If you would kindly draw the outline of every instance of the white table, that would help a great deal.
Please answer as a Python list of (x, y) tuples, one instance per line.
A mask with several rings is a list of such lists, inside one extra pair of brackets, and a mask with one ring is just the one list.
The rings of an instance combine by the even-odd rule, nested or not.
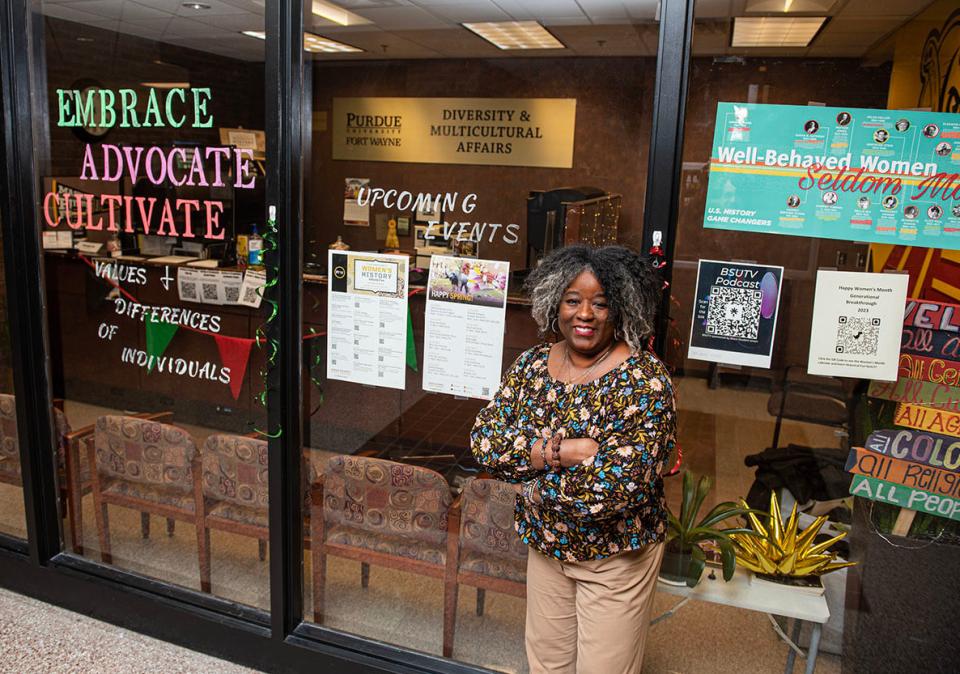
[[(691, 599), (740, 608), (794, 619), (791, 638), (795, 645), (799, 637), (803, 621), (811, 622), (812, 630), (806, 665), (806, 674), (814, 674), (822, 628), (830, 616), (825, 595), (815, 595), (801, 589), (767, 583), (755, 584), (750, 582), (751, 573), (740, 568), (736, 569), (734, 576), (728, 583), (723, 580), (721, 570), (707, 566), (699, 583), (695, 588), (658, 582), (658, 591)], [(793, 671), (796, 653), (791, 647), (788, 653), (785, 672), (789, 674)], [(711, 569), (715, 571), (715, 579), (709, 579)]]

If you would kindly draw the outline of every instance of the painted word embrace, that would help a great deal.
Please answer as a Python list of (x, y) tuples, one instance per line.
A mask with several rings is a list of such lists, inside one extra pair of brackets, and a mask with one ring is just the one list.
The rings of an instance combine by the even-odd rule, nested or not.
[[(224, 210), (223, 201), (210, 199), (175, 199), (128, 195), (75, 193), (64, 196), (52, 191), (44, 195), (43, 208), (45, 224), (53, 229), (64, 223), (71, 229), (160, 235), (223, 240), (226, 233), (219, 217)], [(211, 187), (218, 188), (230, 185), (237, 189), (252, 189), (256, 183), (249, 168), (253, 150), (222, 146), (196, 148), (102, 144), (94, 145), (87, 143), (84, 150), (80, 176), (82, 180), (115, 183), (127, 178), (134, 187), (140, 184)], [(138, 98), (135, 90), (58, 90), (58, 127), (71, 127), (95, 124), (102, 127), (118, 126), (123, 128), (164, 127), (178, 128), (188, 125), (193, 128), (210, 128), (214, 117), (208, 110), (210, 89), (172, 89), (161, 94), (151, 87), (147, 95), (147, 110), (140, 116), (136, 110)], [(64, 204), (63, 213), (58, 210), (58, 195)]]

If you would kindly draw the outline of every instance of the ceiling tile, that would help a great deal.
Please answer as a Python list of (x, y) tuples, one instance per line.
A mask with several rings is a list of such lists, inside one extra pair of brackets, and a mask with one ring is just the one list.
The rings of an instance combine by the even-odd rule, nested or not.
[(447, 21), (457, 24), (467, 22), (494, 22), (510, 20), (510, 16), (494, 4), (487, 2), (459, 2), (457, 3), (447, 3), (440, 5), (430, 5), (426, 11)]
[(697, 0), (695, 7), (695, 19), (732, 17), (736, 12), (737, 14), (741, 13), (734, 6), (733, 0)]
[(101, 20), (105, 17), (88, 12), (74, 9), (73, 5), (46, 3), (42, 7), (42, 15), (83, 23), (96, 20)]
[(400, 30), (419, 30), (441, 28), (450, 25), (450, 22), (437, 17), (429, 12), (418, 7), (410, 6), (391, 7), (372, 9), (365, 9), (356, 13), (372, 21), (383, 30), (391, 31)]
[(178, 6), (176, 12), (179, 16), (190, 18), (196, 17), (200, 15), (210, 16), (225, 15), (243, 13), (247, 11), (246, 9), (229, 4), (220, 0), (202, 0), (202, 4), (211, 6), (209, 9), (197, 10), (182, 6), (185, 4), (181, 1)]
[(161, 18), (169, 16), (168, 12), (152, 8), (140, 3), (127, 0), (84, 0), (70, 4), (71, 9), (87, 12), (98, 16), (124, 20), (131, 19), (140, 19)]
[(912, 16), (921, 11), (932, 4), (934, 0), (849, 0), (838, 15), (848, 17), (854, 16), (863, 17), (896, 16)]
[(223, 29), (233, 31), (238, 33), (245, 30), (256, 30), (260, 31), (264, 30), (264, 18), (262, 14), (243, 13), (245, 14), (213, 16), (215, 17), (196, 17), (193, 22), (209, 25)]

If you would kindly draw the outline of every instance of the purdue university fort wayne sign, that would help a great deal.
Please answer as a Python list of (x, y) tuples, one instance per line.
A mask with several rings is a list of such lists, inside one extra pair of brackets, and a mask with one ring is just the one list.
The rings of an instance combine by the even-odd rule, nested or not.
[(337, 160), (360, 160), (390, 162), (488, 165), (564, 168), (572, 168), (576, 105), (576, 99), (416, 98), (335, 98), (333, 104), (333, 158)]

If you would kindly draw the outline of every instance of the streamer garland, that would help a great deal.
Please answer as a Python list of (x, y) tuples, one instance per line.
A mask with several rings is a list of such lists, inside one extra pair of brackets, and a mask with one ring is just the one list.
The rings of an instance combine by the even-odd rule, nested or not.
[[(278, 250), (276, 218), (276, 209), (275, 205), (270, 205), (268, 210), (269, 214), (263, 238), (263, 257), (267, 270), (267, 280), (263, 287), (257, 288), (262, 300), (270, 305), (270, 314), (262, 324), (256, 328), (255, 338), (258, 349), (267, 348), (267, 356), (263, 367), (260, 372), (263, 382), (263, 390), (258, 394), (257, 399), (266, 410), (269, 387), (268, 376), (269, 371), (276, 363), (279, 351), (279, 339), (268, 337), (268, 332), (279, 316), (279, 302), (271, 296), (267, 298), (267, 291), (277, 286), (279, 282), (279, 266), (276, 261), (276, 254)], [(254, 427), (255, 432), (265, 437), (273, 439), (281, 437), (283, 431), (282, 427), (278, 427), (274, 434)]]

